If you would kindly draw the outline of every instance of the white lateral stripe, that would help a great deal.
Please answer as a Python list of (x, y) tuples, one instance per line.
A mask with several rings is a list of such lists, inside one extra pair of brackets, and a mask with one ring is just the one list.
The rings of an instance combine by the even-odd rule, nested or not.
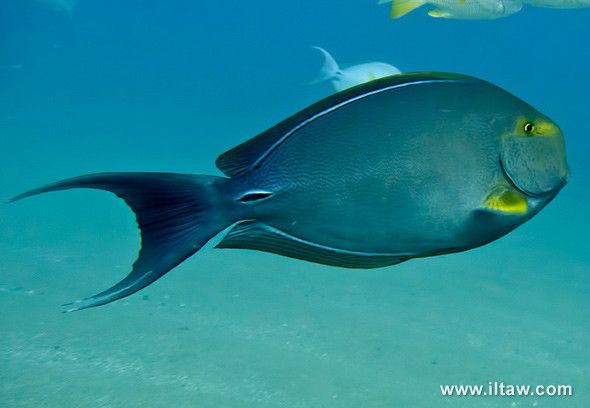
[(393, 89), (406, 87), (412, 85), (434, 83), (451, 83), (470, 82), (467, 80), (448, 80), (441, 79), (437, 80), (424, 80), (393, 85), (362, 94), (333, 106), (313, 116), (302, 122), (289, 131), (272, 145), (265, 153), (258, 158), (250, 168), (251, 169), (256, 167), (279, 145), (294, 133), (308, 124), (319, 118), (340, 108), (358, 100)]

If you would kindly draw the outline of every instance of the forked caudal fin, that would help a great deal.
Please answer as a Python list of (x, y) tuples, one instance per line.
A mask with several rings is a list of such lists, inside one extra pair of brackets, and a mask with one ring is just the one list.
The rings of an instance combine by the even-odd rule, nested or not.
[(310, 84), (314, 84), (333, 79), (341, 73), (340, 68), (332, 56), (324, 49), (315, 45), (313, 48), (321, 52), (324, 58), (323, 64), (319, 73), (316, 77)]
[(141, 234), (141, 249), (130, 274), (109, 289), (90, 297), (70, 303), (73, 307), (65, 311), (74, 311), (106, 304), (134, 293), (154, 282), (201, 248), (206, 242), (232, 223), (224, 223), (217, 204), (219, 197), (217, 186), (225, 180), (219, 177), (168, 173), (102, 173), (68, 179), (29, 191), (12, 198), (11, 202), (42, 193), (75, 188), (88, 188), (110, 191), (124, 200), (135, 213)]

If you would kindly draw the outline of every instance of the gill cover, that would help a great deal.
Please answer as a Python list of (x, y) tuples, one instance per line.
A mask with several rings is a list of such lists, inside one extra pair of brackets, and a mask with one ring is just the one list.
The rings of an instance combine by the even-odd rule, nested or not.
[(506, 174), (515, 185), (519, 189), (528, 195), (537, 196), (551, 192), (562, 187), (566, 180), (568, 171), (565, 156), (565, 150), (563, 136), (558, 133), (550, 136), (508, 136), (504, 141), (501, 156), (502, 165)]

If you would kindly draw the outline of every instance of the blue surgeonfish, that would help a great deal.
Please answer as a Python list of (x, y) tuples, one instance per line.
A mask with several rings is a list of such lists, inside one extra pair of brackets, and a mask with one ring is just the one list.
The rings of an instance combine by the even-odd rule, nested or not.
[(380, 0), (379, 4), (388, 3), (392, 3), (391, 14), (391, 18), (398, 18), (419, 7), (426, 5), (434, 6), (427, 12), (430, 16), (438, 18), (461, 19), (495, 19), (503, 17), (519, 12), (522, 8), (522, 0)]
[(166, 173), (102, 173), (75, 177), (37, 188), (14, 197), (12, 201), (52, 191), (82, 188), (106, 190), (123, 199), (135, 214), (141, 235), (141, 249), (130, 274), (108, 290), (74, 303), (70, 311), (106, 304), (129, 295), (156, 281), (219, 234), (217, 248), (238, 248), (269, 252), (312, 262), (348, 268), (375, 268), (398, 264), (407, 260), (469, 250), (500, 238), (534, 216), (559, 194), (568, 177), (563, 135), (557, 124), (527, 103), (491, 83), (468, 76), (444, 73), (408, 73), (379, 79), (333, 94), (219, 156), (216, 163), (225, 176)]
[(340, 91), (367, 82), (387, 76), (401, 73), (399, 69), (389, 64), (380, 62), (374, 62), (364, 63), (343, 68), (339, 66), (331, 55), (324, 49), (320, 47), (313, 47), (321, 52), (324, 58), (324, 62), (318, 77), (313, 83), (325, 81), (329, 81), (336, 91)]

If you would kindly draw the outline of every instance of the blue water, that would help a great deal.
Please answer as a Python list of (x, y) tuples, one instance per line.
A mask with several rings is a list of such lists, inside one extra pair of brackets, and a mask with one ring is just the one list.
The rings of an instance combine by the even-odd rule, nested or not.
[[(399, 20), (388, 19), (388, 8), (369, 1), (235, 2), (79, 0), (71, 17), (29, 0), (4, 2), (0, 6), (0, 199), (63, 177), (102, 171), (161, 171), (219, 174), (213, 163), (217, 155), (332, 92), (328, 84), (308, 85), (322, 64), (314, 44), (327, 48), (341, 64), (374, 61), (390, 62), (404, 71), (445, 71), (465, 73), (492, 81), (527, 101), (555, 120), (565, 133), (572, 176), (567, 187), (538, 216), (499, 241), (466, 253), (412, 261), (395, 267), (360, 271), (322, 266), (262, 253), (205, 249), (149, 288), (109, 306), (63, 315), (59, 304), (106, 289), (127, 273), (140, 243), (131, 211), (109, 193), (82, 191), (53, 194), (0, 207), (0, 407), (590, 407), (590, 245), (589, 241), (590, 123), (590, 9), (554, 10), (528, 7), (517, 15), (494, 21), (434, 20), (420, 9)], [(442, 398), (439, 384), (486, 384), (490, 381), (518, 384), (572, 384), (575, 396), (564, 398), (532, 397)]]

